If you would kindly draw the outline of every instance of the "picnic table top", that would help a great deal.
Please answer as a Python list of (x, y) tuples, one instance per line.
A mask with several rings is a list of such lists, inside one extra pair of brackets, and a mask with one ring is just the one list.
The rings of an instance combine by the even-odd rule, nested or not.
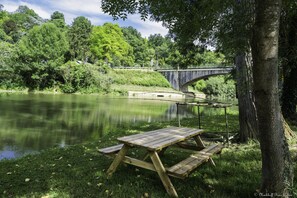
[(118, 138), (118, 141), (131, 146), (136, 146), (143, 147), (149, 150), (153, 151), (160, 150), (171, 145), (181, 142), (198, 135), (202, 133), (203, 131), (202, 129), (198, 129), (181, 127), (167, 127), (169, 128), (165, 128), (143, 133), (127, 136), (122, 137)]

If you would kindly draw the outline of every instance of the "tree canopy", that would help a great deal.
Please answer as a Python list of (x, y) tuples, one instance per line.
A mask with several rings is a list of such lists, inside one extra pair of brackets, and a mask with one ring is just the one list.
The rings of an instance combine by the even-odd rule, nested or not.
[(95, 57), (108, 63), (110, 63), (115, 66), (122, 66), (120, 65), (128, 66), (132, 66), (134, 63), (133, 49), (127, 42), (124, 38), (120, 27), (116, 24), (106, 23), (102, 26), (98, 26), (93, 28), (92, 33), (90, 37), (91, 46), (91, 50)]
[(86, 60), (88, 56), (87, 52), (89, 51), (89, 40), (92, 29), (92, 26), (90, 21), (86, 18), (82, 16), (75, 18), (69, 30), (68, 34), (70, 46), (70, 52), (72, 59), (77, 59), (85, 61)]
[(35, 88), (39, 86), (43, 87), (48, 86), (51, 82), (52, 78), (55, 78), (54, 71), (58, 65), (63, 63), (64, 59), (64, 55), (68, 49), (68, 45), (65, 34), (58, 28), (52, 23), (46, 23), (40, 26), (36, 26), (29, 31), (20, 41), (18, 45), (19, 49), (19, 59), (21, 60), (20, 65), (18, 69), (21, 74), (24, 78), (24, 82), (26, 82), (27, 86), (31, 88)]
[(281, 0), (268, 0), (264, 1), (260, 0), (252, 1), (217, 1), (213, 0), (189, 1), (164, 1), (146, 0), (142, 1), (132, 0), (128, 1), (122, 0), (102, 0), (102, 6), (103, 10), (111, 15), (115, 18), (127, 18), (128, 14), (139, 13), (143, 19), (148, 18), (157, 21), (162, 21), (165, 26), (169, 28), (171, 35), (179, 44), (179, 46), (189, 49), (197, 45), (209, 45), (213, 43), (229, 52), (234, 58), (236, 53), (248, 51), (252, 42), (253, 65), (253, 77), (255, 81), (254, 85), (257, 114), (259, 121), (259, 126), (260, 140), (262, 155), (262, 183), (261, 192), (277, 193), (288, 197), (288, 193), (287, 189), (292, 185), (292, 173), (290, 169), (290, 156), (286, 142), (280, 116), (278, 85), (278, 43), (279, 21), (281, 10)]
[[(201, 65), (209, 64), (205, 60), (213, 61), (212, 64), (218, 64), (223, 61), (218, 55), (218, 53), (210, 51), (204, 54), (202, 50), (195, 49), (191, 51), (186, 47), (181, 49), (174, 40), (168, 36), (163, 36), (159, 34), (151, 35), (147, 38), (142, 37), (139, 31), (132, 27), (120, 27), (115, 24), (108, 23), (100, 26), (91, 24), (90, 20), (82, 16), (75, 18), (70, 25), (66, 25), (64, 14), (58, 11), (53, 12), (49, 20), (43, 19), (33, 10), (25, 6), (21, 6), (14, 12), (8, 12), (3, 9), (0, 12), (0, 42), (3, 52), (0, 56), (0, 66), (9, 72), (1, 75), (0, 87), (23, 86), (32, 89), (43, 89), (55, 87), (61, 87), (64, 92), (72, 92), (80, 89), (84, 86), (90, 85), (90, 83), (78, 83), (78, 77), (87, 75), (92, 69), (92, 75), (97, 76), (97, 70), (102, 70), (104, 74), (108, 66), (148, 67), (168, 68), (187, 67), (198, 67)], [(88, 63), (96, 65), (91, 67)], [(210, 59), (207, 57), (213, 57), (216, 59)], [(107, 83), (110, 79), (105, 79)], [(98, 83), (94, 81), (98, 88)], [(97, 68), (102, 67), (106, 69)], [(100, 76), (104, 79), (103, 75)]]

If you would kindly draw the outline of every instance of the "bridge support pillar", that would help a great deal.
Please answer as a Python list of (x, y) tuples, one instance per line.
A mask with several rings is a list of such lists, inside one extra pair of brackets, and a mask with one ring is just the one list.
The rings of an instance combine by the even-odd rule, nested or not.
[(210, 68), (196, 69), (168, 70), (158, 70), (159, 72), (165, 76), (165, 77), (170, 83), (174, 89), (184, 92), (188, 92), (188, 85), (200, 79), (202, 79), (206, 78), (210, 76), (222, 75), (230, 73), (233, 68), (234, 67), (226, 67), (224, 68)]

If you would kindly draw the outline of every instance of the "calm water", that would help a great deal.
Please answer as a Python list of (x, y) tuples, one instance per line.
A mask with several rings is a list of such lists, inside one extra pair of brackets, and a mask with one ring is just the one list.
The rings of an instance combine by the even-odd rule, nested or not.
[(163, 101), (143, 100), (120, 98), (112, 98), (96, 96), (64, 95), (22, 94), (0, 94), (0, 159), (21, 157), (27, 153), (32, 153), (52, 147), (63, 147), (67, 145), (76, 144), (98, 139), (114, 129), (119, 128), (124, 125), (128, 126), (142, 122), (150, 123), (155, 121), (168, 120), (172, 119), (176, 117), (176, 107), (174, 102)]

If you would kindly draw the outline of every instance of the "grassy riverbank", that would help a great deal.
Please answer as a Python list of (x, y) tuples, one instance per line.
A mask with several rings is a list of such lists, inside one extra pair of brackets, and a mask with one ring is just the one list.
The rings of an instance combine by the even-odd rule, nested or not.
[[(174, 120), (169, 122), (144, 123), (133, 127), (117, 129), (117, 133), (112, 132), (87, 144), (70, 146), (66, 148), (55, 148), (47, 150), (37, 155), (32, 155), (26, 156), (20, 159), (3, 161), (0, 162), (0, 197), (117, 197), (168, 197), (164, 188), (156, 173), (136, 168), (132, 166), (121, 166), (112, 179), (107, 180), (105, 172), (112, 160), (98, 153), (98, 149), (118, 143), (115, 138), (125, 135), (138, 133), (141, 131), (147, 131), (168, 126), (176, 126), (178, 121)], [(203, 165), (186, 180), (171, 179), (180, 197), (254, 197), (256, 190), (260, 187), (261, 165), (261, 156), (258, 143), (251, 142), (247, 145), (234, 144), (229, 147), (224, 149), (221, 155), (214, 158), (217, 166), (213, 167), (208, 164)], [(203, 118), (201, 126), (205, 126), (205, 131), (211, 131), (224, 130), (224, 115), (220, 113), (212, 120), (213, 124), (208, 124), (211, 120), (206, 114)], [(189, 155), (189, 153), (176, 148), (170, 148), (165, 154), (164, 159), (164, 163), (169, 165)], [(230, 131), (234, 131), (238, 130), (237, 114), (231, 111), (229, 116), (230, 124)], [(183, 126), (192, 127), (197, 125), (197, 118), (188, 118), (181, 121)], [(295, 175), (297, 175), (297, 159), (295, 150), (293, 159)], [(134, 155), (142, 156), (144, 153), (138, 149), (129, 154)], [(293, 196), (297, 197), (296, 184)]]
[[(0, 88), (1, 92), (29, 92), (27, 91), (38, 93), (79, 93), (83, 94), (120, 95), (127, 95), (128, 91), (137, 91), (137, 90), (133, 90), (136, 86), (138, 90), (156, 91), (166, 90), (173, 91), (170, 84), (163, 75), (158, 72), (151, 70), (113, 69), (109, 67), (101, 67), (89, 64), (82, 65), (71, 61), (67, 67), (76, 69), (80, 68), (81, 70), (74, 71), (63, 77), (64, 81), (62, 82), (58, 81), (47, 86), (43, 86), (28, 87), (20, 80), (16, 83), (11, 82), (11, 80), (0, 79)], [(132, 90), (128, 89), (132, 87)]]

